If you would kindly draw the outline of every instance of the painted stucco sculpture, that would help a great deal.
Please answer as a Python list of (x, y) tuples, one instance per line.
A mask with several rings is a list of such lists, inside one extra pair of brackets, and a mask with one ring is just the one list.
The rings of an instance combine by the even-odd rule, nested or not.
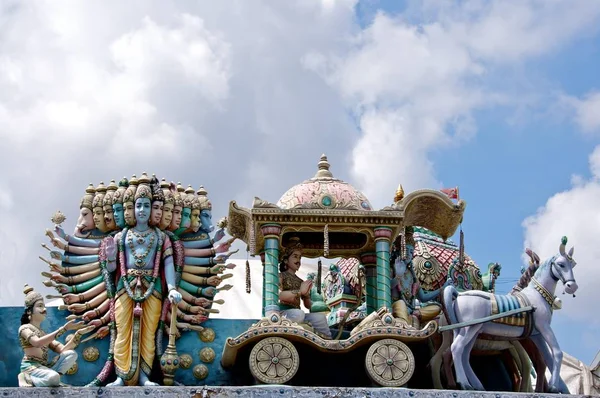
[(510, 340), (530, 338), (538, 348), (551, 373), (549, 387), (551, 392), (570, 393), (560, 377), (560, 368), (563, 354), (550, 325), (556, 298), (554, 294), (558, 281), (563, 282), (566, 294), (574, 294), (578, 287), (573, 274), (573, 269), (576, 263), (573, 257), (574, 248), (566, 252), (567, 237), (563, 237), (559, 249), (559, 253), (545, 260), (532, 277), (530, 283), (522, 291), (507, 295), (497, 295), (484, 292), (468, 291), (459, 293), (454, 286), (447, 286), (444, 291), (444, 305), (450, 324), (446, 329), (454, 329), (454, 337), (451, 348), (458, 384), (464, 389), (484, 390), (483, 386), (471, 368), (468, 360), (470, 350), (478, 335), (482, 334)]
[[(20, 365), (19, 386), (24, 387), (57, 387), (62, 385), (60, 377), (75, 365), (78, 357), (74, 349), (79, 343), (83, 335), (91, 331), (91, 327), (84, 327), (82, 322), (69, 321), (53, 332), (47, 334), (41, 327), (41, 323), (46, 319), (46, 309), (43, 296), (26, 284), (23, 291), (25, 295), (25, 309), (21, 319), (21, 325), (18, 330), (19, 342), (24, 352), (24, 356)], [(64, 345), (57, 339), (67, 331), (76, 331)], [(58, 354), (50, 361), (48, 353), (49, 349)]]
[[(223, 301), (213, 299), (219, 290), (229, 289), (232, 285), (218, 286), (231, 275), (222, 272), (235, 266), (225, 262), (232, 253), (228, 251), (233, 239), (216, 246), (214, 242), (223, 239), (226, 220), (220, 222), (221, 227), (212, 239), (212, 206), (205, 189), (182, 189), (181, 184), (176, 185), (143, 173), (140, 177), (124, 178), (117, 184), (113, 179), (108, 185), (88, 186), (80, 203), (80, 213), (74, 234), (66, 234), (61, 225), (65, 217), (53, 217), (57, 238), (51, 230), (46, 232), (52, 244), (61, 251), (49, 249), (51, 259), (40, 258), (50, 266), (50, 271), (41, 274), (49, 278), (44, 284), (55, 287), (60, 295), (65, 304), (61, 308), (70, 311), (69, 320), (78, 320), (94, 333), (85, 340), (110, 338), (108, 359), (102, 371), (91, 381), (89, 385), (105, 385), (115, 371), (116, 379), (107, 385), (155, 385), (163, 380), (150, 380), (155, 358), (159, 358), (163, 353), (163, 333), (178, 335), (187, 330), (202, 331), (201, 325), (211, 313), (219, 313), (212, 305)], [(165, 369), (172, 365), (165, 363), (160, 365)]]

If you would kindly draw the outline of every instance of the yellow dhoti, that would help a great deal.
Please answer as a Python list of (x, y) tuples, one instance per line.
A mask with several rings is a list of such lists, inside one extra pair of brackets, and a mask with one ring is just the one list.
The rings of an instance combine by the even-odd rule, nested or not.
[[(127, 385), (137, 385), (140, 367), (146, 374), (150, 374), (155, 355), (155, 336), (160, 318), (162, 306), (161, 300), (152, 294), (144, 302), (140, 303), (142, 310), (142, 314), (137, 323), (134, 319), (134, 310), (136, 303), (123, 291), (116, 299), (115, 308), (115, 316), (117, 335), (114, 347), (114, 361), (117, 375), (122, 378)], [(137, 332), (136, 328), (139, 328), (139, 335)]]

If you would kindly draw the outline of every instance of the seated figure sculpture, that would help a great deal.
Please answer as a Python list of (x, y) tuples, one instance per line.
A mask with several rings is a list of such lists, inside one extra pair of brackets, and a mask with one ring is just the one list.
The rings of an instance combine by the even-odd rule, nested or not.
[(392, 311), (394, 316), (404, 320), (409, 325), (417, 326), (423, 322), (427, 322), (438, 316), (442, 309), (441, 305), (433, 300), (437, 297), (444, 288), (452, 282), (449, 280), (439, 289), (427, 293), (421, 286), (413, 268), (414, 242), (410, 229), (406, 235), (405, 248), (405, 257), (402, 259), (401, 251), (396, 249), (392, 251), (390, 262), (393, 266), (393, 278), (391, 282), (392, 298)]
[(282, 251), (280, 266), (279, 281), (279, 306), (281, 314), (293, 322), (301, 323), (310, 322), (316, 333), (324, 338), (331, 339), (331, 332), (328, 326), (326, 317), (324, 312), (306, 313), (299, 307), (301, 301), (308, 310), (312, 309), (311, 291), (313, 280), (302, 281), (296, 274), (301, 264), (302, 250), (302, 245), (298, 238), (292, 238), (287, 248)]
[[(46, 319), (46, 309), (43, 297), (26, 284), (24, 289), (25, 297), (25, 310), (21, 318), (21, 325), (18, 332), (20, 345), (25, 353), (21, 363), (19, 381), (19, 387), (56, 387), (61, 386), (61, 375), (65, 374), (75, 363), (77, 359), (77, 354), (74, 350), (80, 342), (82, 335), (91, 330), (91, 328), (81, 328), (82, 324), (70, 321), (55, 331), (46, 334), (41, 328), (41, 323)], [(64, 345), (56, 339), (65, 332), (78, 329), (72, 338)], [(59, 354), (49, 361), (48, 354), (49, 349)]]

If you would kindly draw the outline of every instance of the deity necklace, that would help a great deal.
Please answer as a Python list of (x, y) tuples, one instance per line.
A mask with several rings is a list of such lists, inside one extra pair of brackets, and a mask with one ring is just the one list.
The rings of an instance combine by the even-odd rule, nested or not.
[[(127, 238), (127, 243), (135, 260), (135, 267), (141, 268), (147, 263), (147, 259), (150, 252), (154, 246), (156, 235), (152, 229), (150, 229), (147, 231), (140, 233), (130, 228)], [(136, 253), (134, 243), (134, 237), (137, 244), (142, 245), (144, 244), (148, 235), (150, 238), (148, 245), (144, 249), (141, 254)]]

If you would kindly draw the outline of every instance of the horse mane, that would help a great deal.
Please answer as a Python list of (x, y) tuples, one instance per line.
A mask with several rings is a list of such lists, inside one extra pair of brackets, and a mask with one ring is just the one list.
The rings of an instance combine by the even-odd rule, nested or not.
[(537, 271), (540, 266), (540, 259), (538, 255), (527, 247), (526, 252), (530, 258), (530, 263), (528, 267), (522, 274), (519, 280), (515, 286), (511, 290), (510, 294), (520, 291), (526, 287), (527, 287), (531, 280), (531, 279)]

